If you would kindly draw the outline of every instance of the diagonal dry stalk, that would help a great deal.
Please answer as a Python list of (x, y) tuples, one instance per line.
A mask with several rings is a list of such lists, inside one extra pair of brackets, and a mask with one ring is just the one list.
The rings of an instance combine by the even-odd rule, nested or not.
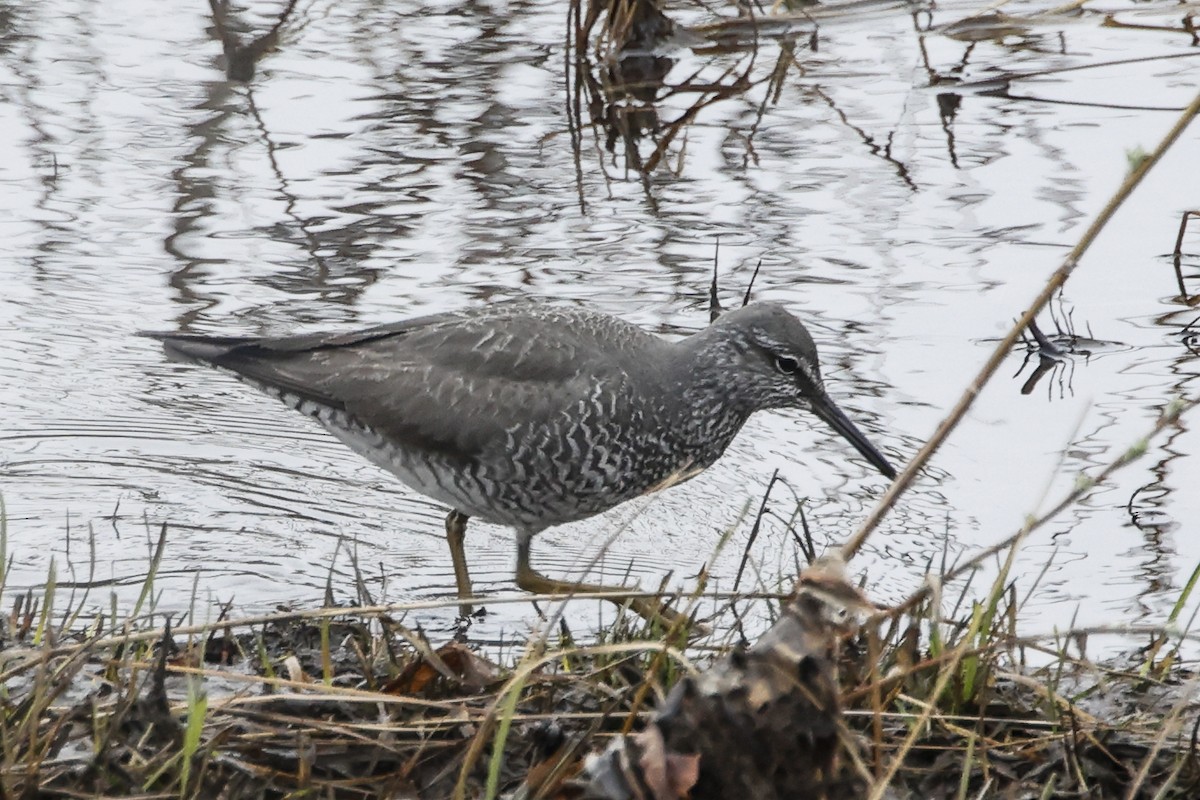
[(992, 377), (1028, 325), (1050, 300), (1055, 292), (1063, 285), (1100, 233), (1146, 175), (1170, 148), (1200, 111), (1200, 93), (1198, 93), (1155, 149), (1137, 164), (1096, 217), (1033, 301), (998, 344), (977, 375), (919, 452), (913, 457), (887, 491), (855, 534), (842, 546), (841, 553), (847, 561), (855, 555), (900, 497), (912, 484), (920, 472), (969, 410), (982, 389)]
[[(1024, 330), (1067, 279), (1108, 222), (1153, 166), (1160, 160), (1200, 111), (1199, 93), (1184, 111), (1153, 152), (1137, 164), (1097, 216), (1028, 308), (998, 345), (957, 403), (939, 425), (930, 439), (906, 467), (856, 533), (841, 549), (842, 556), (848, 560), (858, 551), (882, 519), (961, 420)], [(1195, 406), (1199, 401), (1176, 400), (1165, 409), (1151, 432), (1139, 442), (1118, 456), (1095, 477), (1081, 476), (1072, 491), (1043, 516), (1029, 519), (1016, 533), (965, 562), (942, 577), (947, 580), (1006, 550), (1007, 555), (1001, 569), (1002, 577), (1010, 570), (1020, 543), (1034, 530), (1076, 501), (1098, 483), (1142, 454), (1149, 438), (1175, 422), (1182, 412)], [(870, 800), (882, 800), (936, 709), (934, 703), (924, 707), (905, 738), (871, 788)], [(968, 631), (946, 655), (948, 662), (939, 671), (931, 697), (938, 697), (945, 691), (976, 638), (980, 618), (974, 617)], [(912, 608), (937, 587), (930, 582), (898, 608), (889, 610), (886, 615), (894, 616)], [(1149, 756), (1139, 775), (1140, 783), (1149, 767)], [(1004, 582), (996, 581), (993, 592)]]
[[(1039, 517), (1031, 517), (1016, 533), (951, 569), (935, 581), (929, 581), (902, 604), (876, 615), (875, 619), (897, 616), (910, 610), (935, 589), (999, 553), (1007, 551), (999, 576), (993, 583), (993, 594), (1003, 588), (1021, 543), (1027, 536), (1070, 506), (1100, 482), (1144, 453), (1149, 439), (1177, 421), (1182, 413), (1200, 404), (1200, 399), (1187, 402), (1175, 401), (1168, 406), (1148, 434), (1116, 457), (1095, 476), (1081, 476), (1072, 489), (1055, 506)], [(911, 732), (901, 743), (873, 788), (870, 800), (881, 800), (933, 716), (940, 712), (935, 703), (926, 704), (910, 726)], [(972, 646), (979, 631), (981, 617), (973, 617), (969, 628), (956, 646), (944, 654), (935, 685), (929, 696), (937, 698), (942, 695), (964, 659), (972, 655)], [(1148, 755), (1139, 779), (1143, 781), (1151, 759)]]
[[(464, 599), (453, 598), (370, 605), (327, 607), (254, 615), (173, 628), (173, 634), (177, 636), (204, 635), (223, 628), (241, 628), (302, 620), (313, 622), (345, 616), (378, 617), (408, 612), (452, 607), (461, 603)], [(75, 642), (43, 648), (10, 648), (4, 651), (5, 659), (0, 660), (0, 684), (32, 668), (44, 658), (70, 655), (81, 651), (158, 641), (162, 634), (159, 628), (94, 637), (85, 642)], [(466, 598), (469, 602), (482, 601), (496, 605), (563, 601), (562, 594), (513, 594)], [(787, 593), (771, 592), (757, 592), (707, 591), (696, 595), (696, 599), (723, 600), (769, 599), (780, 600), (787, 598)], [(612, 592), (588, 594), (587, 599), (594, 599), (661, 598), (663, 593), (658, 591), (621, 590)], [(130, 619), (130, 627), (139, 620)]]
[[(1182, 414), (1200, 405), (1200, 398), (1186, 401), (1175, 401), (1168, 405), (1148, 433), (1112, 460), (1094, 476), (1080, 475), (1071, 490), (1066, 494), (1049, 510), (1037, 517), (1030, 516), (1021, 528), (1001, 541), (979, 551), (968, 559), (955, 565), (938, 577), (936, 582), (943, 585), (954, 580), (1005, 550), (1015, 549), (1023, 539), (1035, 530), (1041, 527), (1079, 500), (1096, 486), (1106, 481), (1112, 474), (1137, 459), (1145, 452), (1148, 441), (1176, 422)], [(934, 590), (934, 581), (930, 580), (900, 604), (883, 612), (880, 617), (890, 617), (909, 611)]]

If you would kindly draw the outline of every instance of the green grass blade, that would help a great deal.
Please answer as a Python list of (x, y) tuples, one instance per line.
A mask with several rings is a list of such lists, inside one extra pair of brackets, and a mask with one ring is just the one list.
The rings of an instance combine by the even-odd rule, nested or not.
[(1184, 588), (1174, 605), (1168, 617), (1168, 623), (1172, 625), (1176, 623), (1181, 613), (1185, 607), (1200, 577), (1200, 564), (1198, 562)]
[(496, 734), (493, 746), (493, 751), (489, 762), (485, 795), (485, 800), (494, 800), (498, 796), (500, 773), (504, 760), (504, 748), (519, 698), (525, 683), (525, 676), (521, 677), (513, 683), (506, 698), (498, 721)]
[(48, 623), (52, 612), (57, 581), (56, 576), (56, 561), (52, 555), (50, 562), (40, 617), (33, 641), (34, 645), (41, 645), (47, 632)]
[(143, 606), (152, 593), (156, 575), (161, 563), (166, 541), (167, 531), (167, 526), (165, 522), (161, 526), (160, 532), (151, 561), (148, 572), (130, 617), (137, 618)]
[(185, 798), (187, 794), (192, 761), (199, 748), (207, 711), (207, 695), (201, 690), (199, 681), (194, 680), (189, 682), (188, 703), (188, 714), (181, 753), (180, 786), (180, 799)]

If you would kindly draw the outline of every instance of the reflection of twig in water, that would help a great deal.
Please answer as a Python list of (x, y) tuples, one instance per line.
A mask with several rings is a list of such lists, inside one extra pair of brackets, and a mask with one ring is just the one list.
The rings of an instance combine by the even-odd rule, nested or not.
[(1057, 375), (1058, 379), (1047, 386), (1047, 400), (1054, 399), (1053, 388), (1056, 384), (1059, 390), (1058, 395), (1060, 399), (1073, 394), (1073, 381), (1075, 362), (1068, 358), (1051, 356), (1040, 350), (1031, 350), (1026, 353), (1025, 358), (1014, 377), (1018, 377), (1036, 354), (1037, 365), (1027, 380), (1022, 385), (1019, 392), (1023, 395), (1030, 395), (1046, 374)]
[(753, 140), (765, 116), (768, 105), (778, 105), (780, 98), (789, 64), (798, 63), (794, 55), (795, 41), (785, 39), (780, 41), (781, 50), (777, 59), (776, 64), (768, 80), (767, 90), (762, 101), (759, 105), (755, 118), (745, 138), (746, 155), (742, 162), (744, 169), (752, 159), (757, 167), (758, 158), (754, 148)]
[(1200, 355), (1200, 329), (1197, 325), (1200, 321), (1200, 316), (1188, 323), (1181, 331), (1179, 335), (1183, 344), (1188, 351), (1195, 355)]
[(298, 0), (289, 0), (275, 25), (265, 34), (244, 45), (239, 42), (237, 36), (229, 29), (226, 13), (227, 0), (209, 0), (212, 18), (217, 33), (220, 38), (227, 61), (226, 69), (227, 77), (232, 80), (247, 82), (253, 78), (258, 60), (277, 46), (282, 28), (295, 8)]
[[(913, 12), (914, 29), (917, 33), (918, 48), (930, 87), (939, 86), (943, 84), (958, 84), (961, 80), (958, 76), (964, 73), (976, 46), (976, 42), (971, 42), (966, 46), (958, 63), (948, 69), (951, 77), (947, 78), (934, 69), (930, 62), (926, 42), (926, 37), (918, 19), (919, 12)], [(942, 129), (946, 139), (948, 156), (951, 164), (956, 170), (960, 167), (957, 157), (956, 138), (952, 124), (961, 103), (961, 95), (955, 92), (938, 92), (936, 97)]]
[(711, 96), (699, 99), (679, 117), (665, 126), (665, 131), (658, 141), (654, 152), (645, 162), (645, 172), (652, 172), (666, 153), (668, 147), (679, 133), (689, 125), (701, 111), (714, 103), (732, 96), (740, 95), (756, 83), (748, 79), (755, 64), (752, 56), (746, 70), (729, 85), (723, 85), (719, 81), (734, 72), (734, 67), (729, 68), (715, 84), (684, 86), (677, 87), (673, 93), (692, 92), (703, 92)]
[(1191, 218), (1200, 219), (1200, 210), (1183, 211), (1173, 253), (1173, 263), (1181, 300), (1186, 304), (1190, 306), (1200, 303), (1200, 294), (1191, 297), (1187, 291), (1182, 269), (1183, 243), (1188, 223)]
[[(1035, 355), (1038, 360), (1037, 366), (1020, 389), (1022, 395), (1030, 395), (1039, 381), (1048, 373), (1058, 375), (1059, 398), (1073, 394), (1073, 379), (1076, 362), (1073, 356), (1083, 356), (1086, 364), (1095, 353), (1115, 343), (1096, 341), (1089, 325), (1087, 336), (1080, 336), (1076, 331), (1073, 320), (1073, 310), (1064, 310), (1060, 294), (1058, 311), (1052, 304), (1049, 309), (1057, 334), (1052, 338), (1043, 333), (1035, 320), (1031, 320), (1027, 328), (1032, 338), (1032, 342), (1022, 334), (1022, 340), (1027, 349), (1025, 359), (1014, 377), (1019, 376)], [(1048, 387), (1049, 399), (1053, 399), (1052, 387)]]
[[(296, 211), (299, 200), (278, 162), (277, 153), (279, 148), (263, 118), (254, 99), (253, 91), (249, 90), (247, 94), (249, 112), (256, 124), (264, 144), (268, 163), (278, 183), (278, 193), (285, 201), (284, 214), (292, 220), (303, 236), (306, 250), (312, 263), (316, 265), (318, 270), (316, 276), (305, 276), (306, 282), (312, 279), (312, 284), (324, 291), (332, 288), (329, 265), (321, 253), (321, 244), (313, 229), (313, 221), (302, 218)], [(344, 295), (343, 302), (348, 302), (354, 299), (355, 290), (349, 285), (341, 284), (336, 287), (336, 294)]]
[[(1165, 527), (1177, 527), (1177, 523), (1173, 524), (1160, 521), (1163, 514), (1161, 509), (1165, 504), (1165, 500), (1170, 494), (1170, 490), (1164, 485), (1162, 480), (1155, 480), (1137, 488), (1131, 493), (1126, 505), (1126, 513), (1131, 524), (1140, 531), (1158, 533)], [(1142, 496), (1148, 496), (1150, 499), (1135, 503)], [(1151, 506), (1150, 512), (1142, 509), (1147, 506)]]
[(906, 489), (912, 484), (930, 459), (971, 408), (983, 387), (992, 377), (1003, 362), (1026, 326), (1062, 287), (1101, 232), (1149, 171), (1175, 143), (1200, 111), (1200, 94), (1197, 94), (1153, 151), (1136, 165), (1084, 232), (1058, 268), (1050, 277), (1018, 321), (1001, 340), (930, 438), (898, 476), (856, 532), (842, 547), (842, 554), (848, 561), (859, 550)]
[(1118, 104), (1106, 102), (1088, 102), (1041, 97), (1032, 95), (1020, 95), (1012, 94), (1007, 86), (983, 93), (990, 97), (1019, 102), (1031, 102), (1044, 104), (1083, 108), (1096, 108), (1121, 111), (1176, 112), (1184, 110), (1179, 106), (1153, 106)]
[(1182, 33), (1190, 37), (1192, 46), (1200, 45), (1200, 29), (1193, 20), (1190, 14), (1184, 17), (1179, 28), (1167, 25), (1157, 25), (1137, 24), (1121, 22), (1115, 19), (1111, 15), (1107, 16), (1102, 24), (1103, 27), (1127, 29), (1131, 30), (1165, 32), (1172, 33)]
[[(575, 95), (570, 110), (572, 131), (580, 131), (584, 92), (593, 128), (609, 153), (615, 152), (617, 142), (622, 143), (626, 167), (638, 173), (648, 194), (648, 176), (664, 161), (671, 147), (702, 110), (717, 101), (742, 94), (764, 81), (779, 84), (778, 67), (760, 80), (752, 80), (758, 49), (758, 37), (730, 52), (748, 52), (749, 58), (724, 69), (716, 79), (699, 82), (704, 66), (682, 81), (670, 86), (663, 82), (676, 61), (654, 52), (654, 47), (666, 44), (677, 28), (654, 3), (644, 0), (613, 0), (607, 5), (590, 3), (585, 17), (578, 0), (573, 0), (568, 19), (572, 24), (575, 76), (571, 84)], [(687, 94), (701, 95), (670, 122), (659, 119), (659, 109), (664, 101)], [(594, 77), (588, 64), (591, 51), (606, 66)], [(654, 143), (654, 150), (645, 156), (639, 146), (644, 135)], [(588, 45), (598, 24), (594, 48)], [(577, 157), (582, 143), (576, 142)]]
[(986, 89), (990, 87), (1028, 79), (1060, 75), (1065, 73), (1109, 67), (1169, 60), (1200, 57), (1200, 53), (1188, 52), (1121, 59), (1063, 67), (1053, 67), (1025, 72), (1015, 72), (977, 80), (964, 82), (958, 85), (964, 89)]
[(891, 154), (890, 133), (888, 145), (882, 147), (875, 143), (871, 135), (850, 121), (848, 117), (837, 105), (833, 98), (816, 85), (810, 87), (811, 91), (831, 108), (844, 125), (856, 133), (867, 147), (870, 153), (894, 166), (898, 176), (909, 189), (915, 192), (919, 189), (910, 176), (907, 166)]

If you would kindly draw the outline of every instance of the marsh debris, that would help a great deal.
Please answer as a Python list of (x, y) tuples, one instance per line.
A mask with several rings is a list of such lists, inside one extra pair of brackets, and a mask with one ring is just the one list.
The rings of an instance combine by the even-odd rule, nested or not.
[(5, 621), (0, 666), (4, 687), (0, 725), (0, 790), (6, 798), (139, 795), (273, 799), (308, 792), (334, 798), (483, 797), (490, 784), (501, 796), (567, 798), (865, 797), (886, 779), (891, 797), (952, 798), (966, 785), (973, 797), (1192, 797), (1200, 779), (1194, 675), (1180, 667), (1177, 642), (1160, 630), (1145, 653), (1120, 664), (1093, 663), (1065, 648), (1042, 670), (1024, 667), (1026, 642), (1015, 633), (1014, 595), (1002, 593), (990, 612), (975, 606), (955, 625), (930, 615), (930, 604), (900, 616), (876, 608), (836, 568), (820, 562), (802, 575), (796, 595), (774, 612), (771, 598), (737, 600), (777, 616), (774, 624), (753, 644), (697, 651), (688, 659), (658, 638), (662, 631), (625, 625), (601, 633), (602, 643), (579, 646), (564, 629), (556, 640), (534, 632), (520, 655), (501, 660), (464, 640), (433, 642), (403, 624), (403, 607), (326, 608), (192, 628), (129, 626), (118, 636), (100, 636), (94, 621), (75, 632), (23, 625), (24, 607)]

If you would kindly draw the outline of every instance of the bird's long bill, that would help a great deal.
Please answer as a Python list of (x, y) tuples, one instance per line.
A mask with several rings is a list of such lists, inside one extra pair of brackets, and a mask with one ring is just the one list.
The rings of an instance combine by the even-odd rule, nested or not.
[(877, 469), (885, 476), (893, 480), (896, 476), (896, 471), (885, 458), (869, 441), (866, 437), (827, 396), (819, 396), (812, 401), (812, 412), (829, 425), (838, 433), (847, 440)]

